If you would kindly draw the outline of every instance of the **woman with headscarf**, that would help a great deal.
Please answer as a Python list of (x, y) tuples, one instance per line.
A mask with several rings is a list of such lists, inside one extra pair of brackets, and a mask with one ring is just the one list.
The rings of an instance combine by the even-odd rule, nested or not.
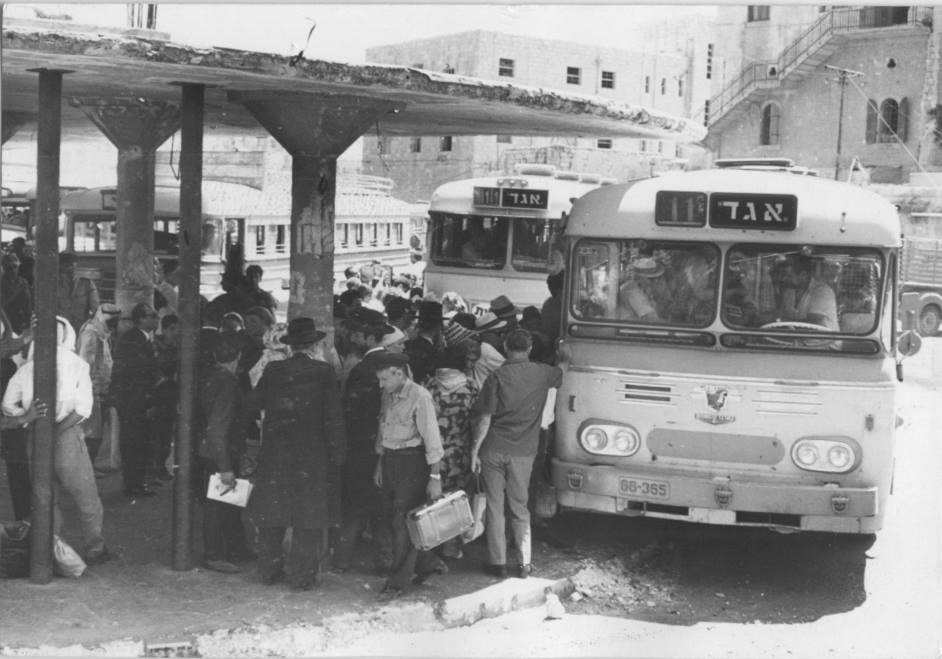
[[(479, 389), (464, 372), (467, 351), (461, 344), (444, 348), (436, 357), (434, 372), (427, 381), (426, 387), (431, 394), (435, 404), (444, 452), (440, 469), (442, 491), (447, 492), (467, 488), (471, 472), (471, 455), (472, 441), (471, 408), (477, 397)], [(443, 554), (447, 557), (460, 558), (462, 554), (455, 539), (443, 545)]]
[(285, 344), (281, 342), (281, 338), (287, 333), (287, 325), (284, 323), (277, 323), (272, 326), (264, 333), (262, 341), (264, 346), (261, 357), (258, 360), (249, 370), (249, 377), (253, 389), (255, 388), (267, 364), (271, 362), (287, 359), (290, 355), (290, 348)]
[(110, 384), (113, 365), (110, 341), (111, 334), (116, 329), (121, 310), (114, 304), (102, 303), (98, 307), (93, 317), (85, 322), (79, 330), (77, 353), (88, 365), (93, 389), (93, 405), (91, 415), (83, 423), (86, 444), (91, 462), (94, 464), (104, 433), (104, 418), (103, 401), (107, 396)]

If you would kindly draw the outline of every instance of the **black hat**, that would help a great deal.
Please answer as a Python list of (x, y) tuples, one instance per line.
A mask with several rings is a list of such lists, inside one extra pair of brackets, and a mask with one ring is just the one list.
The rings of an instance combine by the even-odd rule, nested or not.
[(380, 351), (371, 360), (371, 364), (374, 370), (380, 370), (391, 367), (406, 367), (409, 363), (409, 358), (407, 354), (388, 351)]
[(312, 344), (318, 342), (326, 336), (325, 332), (316, 330), (315, 322), (312, 318), (304, 317), (299, 317), (290, 320), (287, 329), (287, 333), (280, 339), (282, 343), (292, 346), (299, 345)]
[(443, 320), (443, 308), (440, 302), (428, 300), (424, 300), (419, 303), (418, 314), (418, 320), (435, 320), (439, 321)]
[(376, 310), (360, 306), (349, 311), (346, 323), (348, 329), (355, 332), (376, 333), (388, 334), (393, 332), (394, 328), (386, 322), (385, 316), (380, 312)]
[(490, 311), (494, 313), (494, 315), (503, 320), (515, 319), (518, 311), (511, 301), (504, 295), (500, 295), (492, 300), (490, 304)]
[(388, 297), (387, 298), (384, 303), (387, 315), (391, 319), (401, 318), (408, 311), (412, 309), (412, 305), (410, 301), (402, 297), (393, 295)]

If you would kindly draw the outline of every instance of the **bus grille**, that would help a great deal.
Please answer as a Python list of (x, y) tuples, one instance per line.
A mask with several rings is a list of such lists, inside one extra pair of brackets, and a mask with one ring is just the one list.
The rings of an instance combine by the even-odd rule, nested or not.
[(736, 522), (744, 524), (757, 524), (782, 526), (801, 528), (801, 516), (788, 514), (760, 512), (740, 511), (736, 511)]
[(671, 404), (673, 399), (672, 388), (666, 385), (655, 385), (622, 381), (616, 391), (621, 402), (627, 402), (653, 404), (660, 405)]

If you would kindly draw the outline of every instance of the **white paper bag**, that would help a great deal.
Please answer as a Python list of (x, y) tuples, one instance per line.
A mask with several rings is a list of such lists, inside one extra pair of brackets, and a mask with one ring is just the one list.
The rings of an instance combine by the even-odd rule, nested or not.
[(250, 481), (243, 479), (236, 479), (234, 486), (226, 486), (221, 481), (219, 473), (215, 473), (210, 476), (206, 495), (208, 499), (214, 500), (241, 507), (246, 507), (250, 495), (254, 485)]

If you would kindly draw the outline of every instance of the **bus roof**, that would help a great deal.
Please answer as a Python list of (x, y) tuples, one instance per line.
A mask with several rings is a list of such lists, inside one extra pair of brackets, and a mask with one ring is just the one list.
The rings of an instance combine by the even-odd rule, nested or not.
[[(602, 182), (599, 177), (581, 176), (571, 177), (570, 173), (560, 171), (559, 175), (548, 174), (536, 175), (522, 173), (467, 179), (443, 184), (434, 191), (431, 198), (429, 210), (433, 212), (444, 212), (458, 214), (479, 214), (532, 217), (535, 212), (542, 216), (558, 218), (565, 212), (569, 212), (573, 200), (599, 187)], [(490, 206), (474, 206), (472, 202), (475, 187), (480, 188), (504, 188), (530, 191), (539, 190), (548, 191), (547, 207), (543, 209), (513, 208)]]
[[(895, 206), (879, 195), (859, 186), (810, 176), (799, 176), (789, 172), (742, 169), (714, 169), (688, 172), (675, 172), (630, 183), (604, 187), (586, 194), (575, 203), (566, 228), (569, 235), (666, 239), (693, 239), (697, 234), (704, 239), (720, 241), (750, 241), (753, 237), (785, 243), (830, 243), (893, 246), (900, 244), (901, 226)], [(707, 193), (789, 195), (797, 196), (797, 225), (792, 231), (753, 230), (733, 228), (666, 226), (655, 225), (654, 213), (657, 191), (686, 191)]]
[[(243, 185), (213, 181), (204, 181), (202, 187), (202, 209), (204, 215), (235, 216), (245, 216), (257, 214), (262, 196), (260, 191)], [(73, 212), (98, 213), (115, 210), (116, 202), (116, 188), (112, 186), (82, 189), (67, 193), (61, 199), (59, 208), (63, 211)], [(177, 217), (179, 213), (179, 188), (175, 186), (159, 186), (155, 187), (155, 215)]]

